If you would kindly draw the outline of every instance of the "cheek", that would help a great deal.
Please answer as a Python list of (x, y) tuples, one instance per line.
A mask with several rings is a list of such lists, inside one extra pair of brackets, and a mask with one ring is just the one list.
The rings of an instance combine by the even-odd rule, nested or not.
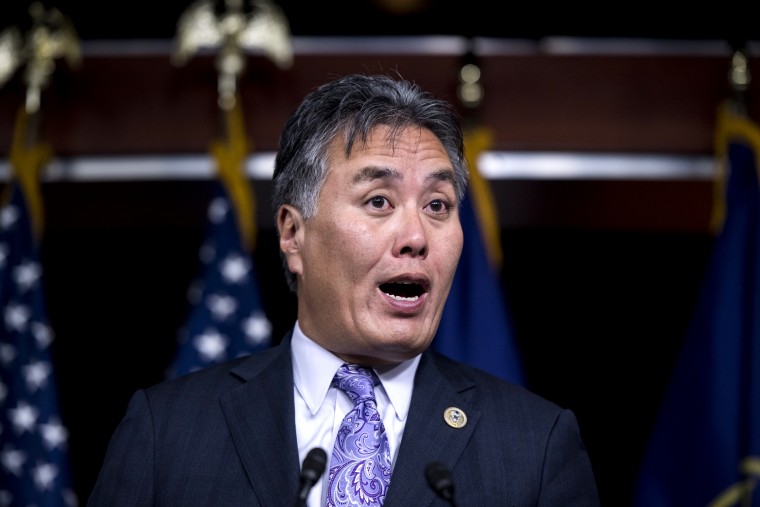
[(442, 258), (442, 269), (449, 272), (452, 279), (460, 258), (463, 246), (463, 235), (460, 228), (460, 230), (449, 235), (442, 243), (440, 247), (443, 253)]
[(381, 253), (381, 236), (375, 231), (371, 231), (360, 223), (346, 224), (335, 232), (335, 237), (339, 240), (345, 263), (344, 269), (348, 269), (352, 270), (352, 278), (356, 279), (367, 274), (368, 268), (376, 262)]
[(312, 247), (315, 256), (322, 261), (313, 266), (318, 269), (325, 269), (325, 275), (356, 280), (366, 275), (369, 267), (375, 262), (379, 252), (380, 238), (376, 232), (370, 230), (361, 223), (347, 221), (345, 217), (333, 220), (328, 226), (320, 228), (314, 235), (317, 241)]
[(462, 230), (459, 227), (456, 237), (456, 241), (452, 241), (452, 246), (454, 250), (454, 254), (458, 263), (459, 258), (461, 255), (463, 249), (464, 239)]

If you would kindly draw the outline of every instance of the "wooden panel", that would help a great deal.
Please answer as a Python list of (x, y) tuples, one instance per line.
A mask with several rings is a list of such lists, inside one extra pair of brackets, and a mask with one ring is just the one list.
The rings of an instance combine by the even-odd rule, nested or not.
[[(485, 97), (477, 112), (460, 109), (464, 117), (474, 117), (494, 131), (494, 150), (540, 152), (544, 151), (696, 154), (711, 154), (716, 106), (730, 94), (727, 80), (728, 58), (720, 55), (600, 54), (554, 54), (528, 51), (480, 56)], [(172, 65), (168, 52), (152, 54), (86, 52), (81, 66), (73, 70), (61, 62), (50, 86), (44, 91), (42, 132), (59, 157), (150, 154), (206, 153), (209, 142), (220, 132), (216, 93), (216, 73), (212, 56), (199, 54), (182, 67)], [(712, 193), (709, 181), (643, 181), (611, 185), (600, 182), (573, 183), (559, 180), (526, 183), (494, 182), (503, 224), (518, 226), (562, 223), (590, 227), (686, 230), (706, 230)], [(252, 150), (275, 151), (282, 124), (306, 93), (330, 78), (352, 72), (397, 72), (456, 104), (457, 71), (463, 60), (455, 54), (321, 53), (297, 53), (293, 68), (283, 72), (261, 55), (252, 55), (240, 84)], [(15, 112), (24, 99), (20, 72), (0, 90), (0, 156), (8, 156)], [(755, 100), (750, 113), (760, 118), (760, 105)], [(757, 58), (752, 60), (752, 73), (760, 75)]]
[[(729, 94), (727, 79), (728, 59), (720, 56), (545, 55), (532, 54), (481, 57), (485, 97), (478, 114), (482, 123), (494, 129), (496, 149), (538, 151), (551, 150), (584, 151), (711, 153), (716, 106)], [(87, 55), (78, 70), (61, 65), (43, 95), (44, 131), (60, 156), (92, 154), (202, 152), (217, 131), (216, 72), (210, 56), (198, 56), (182, 67), (172, 66), (168, 55), (123, 55)], [(301, 98), (310, 90), (334, 76), (355, 72), (396, 71), (455, 103), (459, 58), (451, 55), (338, 54), (297, 54), (293, 68), (282, 72), (264, 57), (252, 56), (240, 84), (251, 141), (257, 150), (275, 149), (280, 127)], [(19, 73), (0, 90), (0, 154), (7, 154), (15, 110), (23, 101), (23, 87)], [(753, 59), (753, 74), (760, 74), (757, 59)], [(760, 116), (760, 107), (756, 101), (751, 112)]]

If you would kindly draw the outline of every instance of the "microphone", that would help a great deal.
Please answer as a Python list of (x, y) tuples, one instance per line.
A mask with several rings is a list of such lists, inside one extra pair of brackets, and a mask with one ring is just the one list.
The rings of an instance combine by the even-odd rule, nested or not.
[(438, 496), (446, 500), (453, 507), (457, 507), (454, 498), (454, 484), (452, 475), (448, 468), (443, 464), (439, 462), (432, 462), (426, 466), (425, 472), (428, 483)]
[(303, 461), (300, 479), (300, 487), (296, 507), (305, 506), (307, 497), (312, 487), (319, 479), (325, 470), (327, 459), (327, 454), (322, 448), (313, 448), (307, 454)]

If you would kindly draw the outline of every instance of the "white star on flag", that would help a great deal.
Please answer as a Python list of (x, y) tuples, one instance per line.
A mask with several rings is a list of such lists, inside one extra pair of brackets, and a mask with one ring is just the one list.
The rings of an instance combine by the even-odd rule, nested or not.
[(270, 338), (272, 327), (270, 322), (264, 314), (260, 311), (256, 311), (249, 317), (243, 320), (243, 330), (247, 339), (252, 345), (257, 346), (266, 342)]
[(210, 329), (195, 338), (195, 345), (198, 352), (203, 359), (207, 361), (217, 361), (224, 356), (228, 339), (213, 329)]
[(68, 431), (58, 420), (51, 418), (49, 423), (40, 425), (40, 432), (46, 446), (50, 449), (61, 448), (65, 446), (68, 438)]
[(32, 470), (34, 481), (41, 490), (47, 490), (51, 488), (58, 473), (57, 467), (55, 465), (48, 463), (42, 463), (33, 468)]
[(47, 323), (39, 248), (32, 230), (22, 191), (15, 181), (5, 190), (10, 190), (11, 203), (0, 208), (0, 250), (2, 254), (0, 265), (0, 306), (3, 310), (0, 326), (0, 506), (72, 507), (77, 505), (66, 450), (67, 432), (59, 415), (53, 363), (50, 347), (54, 336)]
[(48, 377), (52, 373), (52, 369), (48, 363), (41, 361), (37, 361), (27, 365), (22, 368), (23, 374), (28, 388), (30, 392), (34, 392), (46, 385)]
[(36, 263), (31, 261), (25, 260), (13, 270), (13, 277), (19, 288), (23, 292), (29, 290), (39, 279), (41, 275), (41, 267)]
[(41, 349), (45, 349), (52, 343), (53, 339), (53, 334), (51, 328), (45, 324), (40, 322), (33, 322), (31, 326), (31, 332), (37, 344)]
[(208, 243), (204, 243), (201, 247), (199, 251), (199, 257), (204, 264), (209, 264), (213, 262), (216, 256), (216, 250), (213, 245)]
[(226, 217), (230, 209), (228, 202), (224, 197), (218, 197), (212, 200), (208, 208), (208, 216), (211, 223), (217, 224), (221, 223)]
[(25, 330), (30, 317), (31, 317), (31, 313), (28, 307), (21, 305), (9, 303), (6, 308), (5, 313), (5, 319), (6, 327), (13, 331), (21, 332)]
[(0, 211), (0, 228), (6, 230), (15, 224), (18, 219), (19, 215), (19, 211), (16, 207), (12, 205), (8, 205)]
[(2, 464), (3, 468), (7, 470), (11, 473), (17, 476), (21, 475), (22, 468), (26, 461), (27, 460), (26, 455), (23, 451), (12, 449), (5, 449), (0, 452), (0, 464)]
[(249, 261), (241, 255), (235, 254), (230, 254), (221, 263), (220, 270), (223, 278), (226, 282), (236, 284), (242, 283), (247, 277), (250, 271), (251, 266)]
[(212, 364), (244, 355), (269, 346), (271, 339), (271, 325), (265, 315), (259, 294), (253, 257), (244, 251), (236, 222), (236, 216), (220, 182), (215, 182), (218, 196), (211, 200), (207, 212), (209, 233), (198, 251), (201, 263), (199, 278), (189, 285), (188, 299), (191, 306), (187, 321), (180, 334), (180, 346), (175, 360), (168, 373), (169, 377), (180, 375)]
[(15, 347), (9, 344), (0, 343), (0, 362), (6, 365), (10, 364), (16, 357), (16, 352)]
[(39, 415), (39, 411), (31, 405), (22, 401), (18, 405), (15, 409), (8, 410), (11, 422), (13, 424), (15, 432), (20, 433), (26, 431), (31, 431), (36, 423)]
[(207, 306), (213, 318), (218, 321), (224, 321), (237, 311), (238, 304), (233, 297), (227, 295), (217, 294), (211, 294), (207, 300)]

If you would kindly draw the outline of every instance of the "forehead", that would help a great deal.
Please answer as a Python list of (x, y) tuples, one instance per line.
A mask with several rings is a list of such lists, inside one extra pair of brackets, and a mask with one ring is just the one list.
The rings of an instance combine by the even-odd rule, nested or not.
[(380, 126), (372, 130), (365, 140), (360, 140), (355, 143), (350, 154), (346, 155), (345, 140), (341, 137), (333, 142), (330, 148), (330, 162), (325, 184), (334, 188), (360, 188), (367, 184), (382, 182), (393, 185), (400, 184), (406, 185), (414, 180), (423, 185), (418, 188), (429, 190), (433, 188), (444, 191), (442, 184), (456, 192), (457, 185), (454, 168), (448, 155), (441, 142), (431, 131), (415, 126), (396, 131), (386, 126)]
[(448, 154), (439, 139), (430, 131), (421, 127), (413, 126), (395, 129), (385, 125), (378, 125), (369, 131), (365, 139), (359, 134), (354, 140), (350, 147), (351, 152), (347, 153), (347, 139), (339, 135), (332, 143), (330, 147), (330, 154), (331, 162), (338, 163), (367, 156), (390, 157), (403, 157), (421, 160), (444, 162), (447, 166), (451, 166)]

